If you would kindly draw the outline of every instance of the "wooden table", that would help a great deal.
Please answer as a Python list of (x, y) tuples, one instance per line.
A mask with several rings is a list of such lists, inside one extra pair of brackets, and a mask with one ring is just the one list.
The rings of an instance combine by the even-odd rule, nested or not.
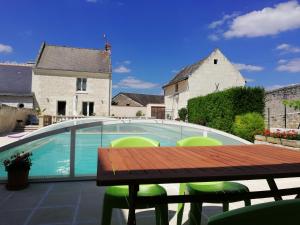
[(279, 147), (275, 147), (268, 145), (236, 145), (234, 146), (196, 147), (158, 147), (136, 148), (107, 148), (98, 150), (98, 160), (97, 185), (101, 186), (120, 185), (129, 185), (129, 209), (128, 224), (135, 224), (135, 206), (136, 202), (153, 201), (160, 203), (193, 202), (211, 200), (214, 196), (209, 195), (205, 196), (176, 195), (164, 197), (137, 197), (138, 188), (140, 184), (150, 184), (213, 181), (240, 180), (266, 179), (271, 190), (263, 191), (259, 191), (241, 194), (218, 196), (219, 199), (223, 200), (229, 199), (242, 200), (246, 198), (252, 198), (273, 197), (279, 201), (283, 195), (298, 194), (298, 198), (300, 191), (300, 180), (299, 187), (279, 190), (273, 178), (300, 177), (300, 152)]

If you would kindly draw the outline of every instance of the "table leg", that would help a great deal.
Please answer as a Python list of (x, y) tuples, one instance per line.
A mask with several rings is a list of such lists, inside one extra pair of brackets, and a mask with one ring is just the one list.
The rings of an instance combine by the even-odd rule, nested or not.
[(278, 194), (278, 188), (276, 184), (274, 179), (272, 178), (268, 178), (267, 181), (271, 191), (274, 193), (274, 197), (275, 201), (283, 200), (281, 199), (283, 198), (279, 195)]
[(137, 193), (139, 189), (139, 186), (137, 185), (129, 185), (129, 209), (128, 220), (127, 225), (136, 225), (135, 209), (136, 203)]

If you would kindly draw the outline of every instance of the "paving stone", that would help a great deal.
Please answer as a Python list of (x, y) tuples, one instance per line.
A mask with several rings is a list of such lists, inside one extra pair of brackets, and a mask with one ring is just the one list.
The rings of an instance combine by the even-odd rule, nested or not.
[(72, 223), (74, 215), (74, 211), (75, 211), (74, 207), (58, 207), (56, 208), (41, 208), (36, 210), (29, 222), (29, 225), (53, 224), (56, 223), (64, 223), (69, 224), (67, 223)]
[(19, 210), (19, 211), (1, 212), (0, 213), (0, 225), (23, 225), (27, 218), (30, 214), (31, 210)]
[(22, 195), (22, 197), (16, 195), (12, 195), (11, 197), (2, 202), (2, 203), (0, 206), (0, 211), (7, 211), (27, 209), (31, 209), (37, 206), (40, 200), (41, 200), (41, 196), (39, 194), (38, 196), (30, 195), (31, 196)]
[(80, 196), (80, 193), (74, 192), (76, 193), (71, 192), (70, 193), (58, 194), (48, 194), (41, 204), (41, 207), (48, 206), (64, 206), (71, 205), (75, 206), (77, 203)]

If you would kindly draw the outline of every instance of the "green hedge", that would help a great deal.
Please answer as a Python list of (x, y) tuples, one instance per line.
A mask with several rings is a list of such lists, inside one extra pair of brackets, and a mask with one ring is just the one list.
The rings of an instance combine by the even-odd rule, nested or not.
[(227, 132), (232, 133), (233, 129), (233, 124), (236, 116), (250, 112), (256, 112), (263, 115), (264, 107), (264, 97), (265, 93), (263, 88), (257, 87), (237, 87), (222, 91), (191, 99), (188, 102), (188, 122), (195, 123), (218, 129)]

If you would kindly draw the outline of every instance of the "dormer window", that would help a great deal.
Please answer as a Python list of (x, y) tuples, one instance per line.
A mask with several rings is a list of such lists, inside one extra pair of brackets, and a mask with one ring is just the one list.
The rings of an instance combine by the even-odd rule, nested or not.
[(76, 91), (86, 91), (87, 78), (77, 78), (76, 89)]
[(218, 59), (214, 59), (214, 64), (217, 64), (218, 63)]
[(175, 86), (175, 92), (178, 92), (178, 83), (176, 83)]

